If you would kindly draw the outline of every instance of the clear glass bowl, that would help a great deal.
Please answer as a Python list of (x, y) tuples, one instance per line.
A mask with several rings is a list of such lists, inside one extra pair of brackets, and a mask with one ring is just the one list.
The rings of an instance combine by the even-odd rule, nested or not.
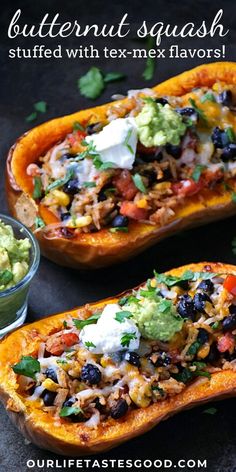
[(8, 332), (23, 324), (27, 315), (28, 299), (29, 289), (30, 283), (36, 272), (37, 271), (40, 259), (40, 251), (38, 243), (31, 231), (18, 221), (6, 215), (0, 214), (0, 220), (5, 224), (10, 225), (13, 229), (14, 235), (16, 239), (21, 239), (28, 238), (31, 244), (30, 255), (29, 270), (22, 280), (12, 287), (3, 291), (0, 291), (0, 338)]

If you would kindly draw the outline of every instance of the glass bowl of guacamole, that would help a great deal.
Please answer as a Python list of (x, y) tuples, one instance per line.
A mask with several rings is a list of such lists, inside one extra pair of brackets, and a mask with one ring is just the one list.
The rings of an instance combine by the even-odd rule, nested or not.
[(16, 220), (8, 216), (0, 214), (0, 337), (24, 323), (27, 312), (28, 296), (30, 283), (36, 272), (40, 261), (40, 250), (37, 241), (32, 233), (22, 224)]

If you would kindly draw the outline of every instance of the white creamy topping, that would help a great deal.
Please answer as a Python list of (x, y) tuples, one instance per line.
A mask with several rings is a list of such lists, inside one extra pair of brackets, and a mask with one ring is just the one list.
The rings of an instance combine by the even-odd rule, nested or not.
[[(113, 352), (129, 349), (130, 351), (138, 349), (140, 338), (140, 333), (136, 325), (132, 319), (123, 318), (123, 322), (116, 321), (115, 317), (117, 313), (122, 311), (122, 308), (117, 304), (108, 304), (104, 309), (101, 316), (96, 324), (88, 325), (84, 327), (80, 334), (80, 341), (92, 352), (98, 354)], [(129, 335), (131, 335), (128, 345), (122, 345), (122, 339), (126, 334), (129, 340)]]
[(79, 187), (82, 187), (85, 182), (94, 182), (96, 177), (98, 176), (98, 172), (93, 163), (92, 159), (88, 159), (86, 158), (75, 165), (75, 174), (78, 179), (79, 183)]
[(134, 118), (119, 118), (112, 121), (106, 126), (99, 133), (86, 137), (86, 143), (93, 143), (101, 158), (102, 162), (109, 162), (113, 163), (115, 167), (123, 169), (132, 169), (135, 158), (137, 143), (137, 130)]

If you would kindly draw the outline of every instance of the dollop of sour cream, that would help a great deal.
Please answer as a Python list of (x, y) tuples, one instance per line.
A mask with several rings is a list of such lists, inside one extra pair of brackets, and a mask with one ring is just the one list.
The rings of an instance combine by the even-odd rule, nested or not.
[[(96, 324), (87, 325), (82, 330), (80, 334), (80, 339), (83, 345), (95, 354), (112, 353), (124, 350), (128, 350), (132, 351), (139, 348), (140, 338), (140, 333), (134, 321), (130, 318), (123, 318), (122, 322), (117, 320), (116, 317), (117, 313), (122, 313), (122, 308), (117, 304), (108, 304), (104, 309), (101, 316)], [(123, 343), (126, 338), (127, 342)]]
[(107, 125), (98, 133), (86, 137), (86, 143), (93, 143), (100, 156), (103, 163), (110, 162), (114, 164), (114, 167), (124, 169), (132, 169), (135, 158), (138, 138), (137, 131), (137, 127), (134, 118), (131, 117), (127, 118), (119, 118), (112, 121)]

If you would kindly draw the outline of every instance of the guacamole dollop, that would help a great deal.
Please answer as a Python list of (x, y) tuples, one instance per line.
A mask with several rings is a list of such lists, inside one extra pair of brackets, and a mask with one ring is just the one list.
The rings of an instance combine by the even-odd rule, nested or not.
[(173, 145), (177, 145), (180, 143), (180, 139), (184, 134), (187, 127), (185, 123), (183, 123), (181, 115), (172, 109), (169, 104), (162, 105), (149, 98), (146, 102), (140, 113), (136, 117), (136, 123), (140, 142), (146, 147), (159, 146), (165, 145), (168, 143)]
[(132, 303), (128, 306), (125, 307), (132, 312), (134, 321), (135, 321), (143, 337), (154, 340), (155, 339), (165, 342), (170, 340), (174, 335), (182, 329), (183, 323), (183, 319), (178, 314), (173, 304), (170, 300), (166, 300), (160, 297), (156, 297), (156, 299), (152, 298), (145, 298), (137, 303)]
[(13, 230), (11, 226), (5, 224), (0, 219), (0, 292), (9, 288), (15, 285), (25, 276), (29, 269), (29, 253), (31, 245), (29, 239), (16, 239)]

